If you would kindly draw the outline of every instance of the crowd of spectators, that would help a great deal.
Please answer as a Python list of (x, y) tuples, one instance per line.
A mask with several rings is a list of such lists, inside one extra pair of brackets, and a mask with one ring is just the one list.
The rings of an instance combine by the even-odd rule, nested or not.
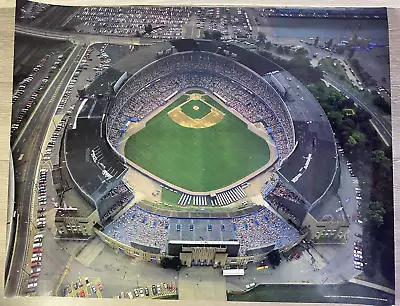
[(116, 187), (115, 187), (108, 192), (102, 199), (102, 201), (108, 199), (125, 193), (129, 191), (129, 190), (126, 186), (123, 181), (120, 181), (120, 184)]
[(299, 204), (303, 204), (303, 200), (293, 192), (286, 188), (282, 182), (278, 182), (275, 187), (275, 188), (272, 192), (273, 195), (290, 200), (290, 201), (295, 202)]
[(103, 222), (116, 214), (130, 202), (133, 198), (133, 195), (129, 190), (125, 195), (114, 204), (101, 219), (102, 223)]
[(277, 247), (280, 247), (297, 239), (300, 235), (298, 231), (269, 210), (265, 209), (254, 214), (232, 219), (238, 240), (240, 243), (239, 256), (244, 256), (249, 249), (255, 249), (269, 246), (273, 244)]
[(174, 93), (184, 88), (192, 86), (202, 87), (211, 91), (221, 97), (227, 105), (241, 114), (251, 122), (264, 122), (271, 130), (281, 157), (285, 158), (290, 152), (294, 145), (294, 134), (293, 123), (285, 105), (278, 95), (266, 81), (248, 69), (225, 57), (206, 52), (182, 52), (161, 59), (147, 66), (134, 75), (126, 86), (122, 87), (109, 117), (108, 136), (111, 143), (115, 146), (122, 128), (129, 116), (135, 117), (140, 121), (160, 106), (166, 103), (166, 99)]
[(270, 196), (267, 197), (268, 202), (277, 212), (283, 216), (285, 216), (290, 219), (294, 222), (298, 224), (300, 223), (300, 220), (292, 214), (292, 213), (289, 208), (288, 208), (281, 203), (276, 197)]
[(135, 206), (131, 206), (124, 214), (104, 228), (103, 232), (108, 236), (124, 244), (128, 245), (132, 242), (146, 246), (160, 248), (160, 252), (166, 252), (167, 236), (169, 223), (167, 217), (162, 217), (145, 211)]
[[(150, 38), (159, 39), (182, 38), (182, 25), (187, 23), (192, 14), (190, 8), (178, 7), (155, 7), (133, 6), (126, 7), (87, 7), (81, 8), (74, 18), (76, 23), (77, 19), (81, 24), (75, 28), (79, 31), (89, 33), (109, 35), (124, 35), (128, 36), (143, 35)], [(146, 30), (149, 24), (151, 28)]]

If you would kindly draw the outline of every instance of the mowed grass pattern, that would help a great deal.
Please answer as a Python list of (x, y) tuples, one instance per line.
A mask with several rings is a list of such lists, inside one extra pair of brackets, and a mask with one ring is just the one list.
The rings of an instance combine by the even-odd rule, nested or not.
[[(183, 113), (194, 119), (198, 119), (202, 118), (207, 115), (211, 111), (211, 107), (199, 100), (192, 100), (187, 103), (183, 105), (182, 106), (181, 108)], [(193, 109), (196, 105), (199, 109), (197, 110)]]
[(172, 184), (191, 191), (209, 191), (221, 188), (231, 184), (260, 168), (268, 162), (270, 157), (269, 147), (265, 140), (248, 130), (245, 123), (226, 110), (209, 96), (206, 101), (225, 113), (224, 119), (216, 125), (209, 128), (199, 129), (185, 128), (174, 122), (168, 116), (168, 111), (183, 103), (188, 97), (184, 95), (148, 122), (146, 127), (130, 137), (125, 146), (125, 153), (126, 157), (148, 171)]

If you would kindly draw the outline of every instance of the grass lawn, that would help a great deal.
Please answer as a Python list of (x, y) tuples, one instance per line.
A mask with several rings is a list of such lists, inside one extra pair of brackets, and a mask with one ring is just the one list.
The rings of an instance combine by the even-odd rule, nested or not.
[(155, 117), (148, 121), (146, 127), (130, 137), (127, 141), (125, 147), (125, 156), (148, 171), (172, 184), (191, 191), (209, 191), (224, 187), (235, 182), (260, 168), (268, 162), (270, 157), (269, 147), (266, 141), (247, 129), (246, 124), (217, 103), (207, 96), (206, 101), (225, 113), (224, 119), (212, 127), (201, 129), (184, 128), (170, 119), (167, 112), (187, 100), (187, 96), (182, 96)]
[[(190, 117), (194, 119), (198, 119), (202, 118), (207, 115), (211, 111), (211, 107), (199, 100), (191, 100), (191, 101), (183, 105), (181, 108), (183, 112), (184, 113)], [(196, 110), (193, 108), (197, 107), (198, 109)]]
[(178, 203), (180, 196), (181, 198), (181, 193), (179, 192), (176, 193), (167, 189), (163, 188), (161, 194), (161, 200), (163, 203), (167, 203), (172, 205), (176, 205)]

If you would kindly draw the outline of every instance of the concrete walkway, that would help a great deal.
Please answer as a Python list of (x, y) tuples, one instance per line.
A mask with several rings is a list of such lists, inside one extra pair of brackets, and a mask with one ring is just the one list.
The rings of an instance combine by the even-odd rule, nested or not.
[(222, 274), (220, 269), (214, 269), (211, 267), (193, 267), (185, 270), (179, 274), (179, 287), (178, 289), (180, 301), (195, 301), (202, 300), (207, 301), (212, 301), (212, 303), (220, 301), (222, 302), (227, 300), (226, 291), (226, 282), (225, 278)]

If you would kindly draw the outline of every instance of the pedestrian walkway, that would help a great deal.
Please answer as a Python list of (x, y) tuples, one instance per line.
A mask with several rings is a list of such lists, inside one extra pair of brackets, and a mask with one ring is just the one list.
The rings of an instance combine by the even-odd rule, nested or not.
[(90, 241), (79, 254), (76, 259), (79, 262), (83, 265), (87, 267), (88, 267), (101, 252), (104, 248), (105, 246), (104, 242), (101, 241), (100, 238), (96, 237), (96, 238)]
[(191, 300), (196, 301), (201, 300), (208, 301), (206, 300), (219, 301), (227, 301), (226, 290), (226, 281), (220, 269), (214, 269), (211, 267), (193, 267), (185, 270), (179, 276), (179, 300)]
[(383, 291), (390, 294), (395, 294), (395, 290), (392, 289), (387, 287), (376, 284), (362, 280), (354, 278), (348, 281), (351, 283), (353, 283), (368, 287), (382, 291)]

